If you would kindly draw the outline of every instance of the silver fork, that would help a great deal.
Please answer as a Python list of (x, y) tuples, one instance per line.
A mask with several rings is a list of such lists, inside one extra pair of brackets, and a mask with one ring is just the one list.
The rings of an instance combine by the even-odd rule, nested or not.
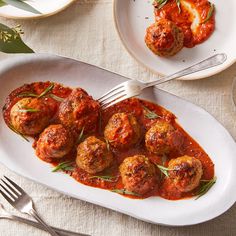
[[(4, 219), (16, 221), (32, 226), (42, 230), (46, 230), (45, 229), (41, 224), (31, 220), (18, 216), (12, 214), (7, 211), (6, 210), (2, 204), (0, 202), (0, 219)], [(52, 228), (56, 231), (62, 236), (88, 236), (90, 235), (79, 233), (78, 233), (70, 231), (57, 228), (53, 227)]]
[(120, 84), (113, 88), (98, 99), (103, 109), (107, 108), (121, 101), (138, 95), (141, 94), (142, 90), (146, 88), (161, 84), (174, 79), (200, 71), (219, 65), (225, 62), (227, 58), (227, 54), (221, 53), (223, 54), (217, 54), (187, 68), (168, 76), (166, 76), (158, 80), (148, 83), (144, 83), (137, 81), (132, 80), (124, 82)]
[(0, 189), (0, 192), (5, 199), (15, 208), (21, 212), (30, 215), (36, 219), (43, 227), (44, 225), (45, 230), (53, 236), (59, 236), (52, 228), (45, 223), (37, 213), (34, 208), (32, 199), (30, 197), (24, 190), (11, 180), (5, 176), (5, 181), (2, 177), (1, 180), (4, 184), (3, 186), (2, 182), (0, 185), (2, 189)]

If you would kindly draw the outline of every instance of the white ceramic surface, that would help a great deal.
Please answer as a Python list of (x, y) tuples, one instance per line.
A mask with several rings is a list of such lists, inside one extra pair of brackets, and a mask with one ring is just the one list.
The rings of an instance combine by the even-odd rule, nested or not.
[[(209, 192), (198, 200), (190, 199), (175, 201), (170, 201), (157, 197), (152, 197), (142, 200), (135, 200), (127, 198), (109, 191), (90, 187), (80, 184), (66, 174), (60, 173), (52, 173), (50, 165), (43, 162), (35, 156), (34, 151), (30, 144), (14, 133), (5, 125), (2, 115), (0, 117), (0, 162), (15, 172), (26, 177), (70, 196), (109, 208), (149, 222), (176, 226), (197, 224), (211, 219), (223, 213), (234, 204), (236, 195), (236, 174), (235, 170), (236, 164), (236, 144), (225, 128), (204, 110), (182, 99), (165, 92), (158, 89), (147, 89), (140, 98), (143, 98), (155, 102), (165, 107), (177, 115), (178, 121), (191, 136), (200, 143), (200, 144), (211, 157), (215, 165), (215, 169), (217, 178), (217, 182)], [(56, 56), (34, 54), (21, 56), (1, 62), (0, 75), (0, 107), (4, 105), (4, 100), (11, 91), (25, 83), (30, 83), (36, 81), (46, 81), (48, 80), (61, 83), (73, 87), (82, 87), (96, 98), (112, 87), (126, 80), (124, 77), (90, 65), (74, 60)]]
[(200, 61), (216, 53), (226, 53), (228, 57), (227, 61), (223, 65), (216, 67), (191, 75), (181, 78), (187, 80), (204, 78), (215, 74), (225, 69), (235, 62), (236, 56), (236, 49), (235, 45), (236, 35), (236, 0), (227, 0), (227, 4), (222, 0), (211, 0), (211, 2), (215, 4), (216, 14), (216, 29), (210, 38), (205, 42), (190, 49), (184, 48), (177, 54), (175, 56), (168, 58), (158, 57), (149, 50), (145, 44), (144, 39), (147, 27), (154, 22), (154, 10), (152, 4), (153, 1), (139, 0), (114, 0), (114, 18), (117, 30), (122, 42), (128, 51), (135, 59), (155, 73), (163, 75), (170, 74)]
[(49, 16), (57, 13), (61, 11), (71, 4), (71, 3), (76, 0), (30, 0), (26, 3), (32, 6), (36, 9), (42, 13), (43, 14), (36, 14), (26, 11), (17, 8), (10, 5), (5, 5), (7, 6), (0, 7), (0, 16), (3, 16), (8, 18), (12, 18), (17, 19), (15, 18), (24, 19), (39, 18)]

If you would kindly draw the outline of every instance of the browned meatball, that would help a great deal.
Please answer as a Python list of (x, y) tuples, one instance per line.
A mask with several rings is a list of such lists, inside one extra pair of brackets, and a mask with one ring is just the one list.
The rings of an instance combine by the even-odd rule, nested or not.
[(145, 141), (146, 147), (149, 151), (158, 155), (168, 154), (171, 150), (176, 150), (182, 145), (183, 141), (183, 137), (181, 133), (172, 126), (172, 125), (165, 121), (161, 120), (159, 120), (148, 130), (145, 136)]
[(94, 174), (102, 171), (106, 168), (109, 167), (113, 159), (113, 157), (112, 153), (108, 150), (107, 145), (107, 144), (94, 136), (90, 136), (81, 143), (79, 145), (77, 149), (77, 153), (76, 164), (82, 169), (91, 174)]
[(172, 180), (174, 184), (180, 191), (184, 192), (188, 192), (192, 190), (198, 186), (202, 175), (203, 173), (201, 161), (193, 157), (188, 156), (184, 155), (186, 156), (179, 157), (175, 159), (173, 159), (169, 162), (168, 167), (170, 169), (169, 174), (170, 179)]
[(27, 135), (35, 135), (40, 133), (50, 122), (50, 120), (54, 114), (50, 108), (47, 104), (45, 100), (41, 99), (33, 98), (23, 98), (14, 105), (11, 110), (10, 115), (11, 123), (14, 128), (21, 133)]
[(96, 101), (90, 96), (82, 89), (78, 88), (73, 90), (69, 97), (64, 100), (60, 105), (59, 110), (59, 118), (62, 124), (67, 127), (74, 128), (78, 131), (82, 130), (84, 128), (85, 131), (89, 131), (93, 130), (96, 126), (98, 120), (99, 112), (99, 103)]
[(130, 147), (137, 143), (140, 139), (141, 135), (141, 129), (136, 119), (133, 115), (124, 113), (117, 113), (112, 116), (108, 122), (108, 123), (105, 128), (104, 134), (105, 138), (110, 144), (113, 147), (119, 149), (125, 149)]
[(166, 57), (175, 55), (178, 52), (183, 48), (184, 35), (181, 29), (174, 23), (173, 22), (166, 19), (161, 19), (156, 22), (147, 28), (146, 33), (145, 40), (146, 44), (151, 51), (156, 54), (160, 56), (166, 56)]
[(152, 190), (157, 184), (157, 178), (155, 166), (148, 160), (148, 158), (142, 155), (136, 155), (131, 157), (127, 157), (120, 166), (119, 168), (124, 186), (126, 190), (142, 195)]
[(36, 155), (42, 159), (47, 161), (48, 160), (55, 158), (55, 159), (59, 159), (63, 157), (70, 152), (73, 146), (74, 142), (73, 138), (70, 132), (64, 127), (60, 124), (56, 124), (58, 125), (51, 125), (44, 130), (40, 135), (38, 142), (37, 140), (36, 151)]

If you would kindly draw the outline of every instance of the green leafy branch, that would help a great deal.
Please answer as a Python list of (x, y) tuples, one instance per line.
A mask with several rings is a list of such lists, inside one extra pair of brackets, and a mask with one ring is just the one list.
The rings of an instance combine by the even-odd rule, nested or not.
[(23, 33), (22, 29), (21, 29), (20, 25), (18, 25), (15, 27), (11, 28), (5, 25), (0, 23), (0, 51), (4, 52), (5, 53), (33, 53), (35, 52), (22, 41), (21, 36)]

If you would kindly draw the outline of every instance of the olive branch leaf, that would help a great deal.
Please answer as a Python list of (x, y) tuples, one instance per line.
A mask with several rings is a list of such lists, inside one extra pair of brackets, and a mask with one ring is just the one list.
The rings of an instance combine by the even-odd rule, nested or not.
[(5, 53), (31, 53), (35, 52), (22, 41), (21, 36), (23, 33), (23, 32), (20, 27), (20, 25), (15, 26), (17, 27), (12, 28), (0, 23), (0, 51), (4, 52)]

